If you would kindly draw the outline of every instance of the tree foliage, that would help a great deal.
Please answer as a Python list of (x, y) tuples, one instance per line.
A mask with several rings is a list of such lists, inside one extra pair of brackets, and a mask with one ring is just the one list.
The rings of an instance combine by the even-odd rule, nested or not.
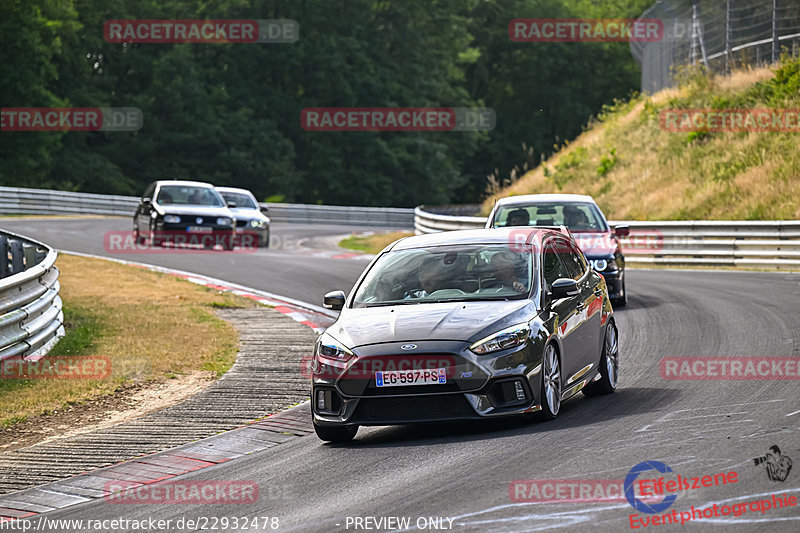
[[(583, 124), (607, 102), (638, 87), (638, 70), (625, 43), (516, 43), (508, 39), (508, 23), (515, 18), (594, 17), (636, 17), (650, 3), (639, 0), (307, 0), (291, 2), (272, 0), (140, 0), (2, 0), (0, 23), (0, 104), (4, 107), (138, 107), (144, 112), (144, 127), (136, 132), (3, 132), (0, 136), (0, 184), (136, 195), (153, 179), (193, 179), (249, 188), (260, 198), (277, 197), (293, 202), (397, 206), (478, 201), (486, 188), (486, 176), (496, 169), (502, 175), (552, 151), (555, 143), (577, 136)], [(109, 19), (279, 19), (295, 19), (300, 25), (300, 40), (291, 44), (118, 44), (104, 41), (102, 24)], [(312, 132), (301, 129), (300, 113), (306, 107), (490, 107), (496, 111), (497, 127), (489, 132)]]

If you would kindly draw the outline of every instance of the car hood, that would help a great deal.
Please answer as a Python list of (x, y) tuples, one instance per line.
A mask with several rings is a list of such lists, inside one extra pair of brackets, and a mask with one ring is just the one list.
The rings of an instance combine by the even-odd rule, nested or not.
[(611, 232), (573, 232), (573, 237), (581, 250), (587, 258), (602, 257), (607, 257), (614, 254), (619, 247), (619, 243), (615, 235)]
[(469, 302), (429, 303), (367, 308), (344, 309), (336, 322), (328, 329), (328, 333), (352, 349), (369, 344), (431, 340), (474, 341), (493, 332), (529, 319), (534, 311), (534, 305), (529, 299), (524, 300)]
[(185, 215), (199, 215), (204, 216), (233, 217), (231, 211), (226, 207), (201, 206), (195, 205), (178, 205), (166, 204), (168, 205), (159, 204), (159, 206), (166, 214)]

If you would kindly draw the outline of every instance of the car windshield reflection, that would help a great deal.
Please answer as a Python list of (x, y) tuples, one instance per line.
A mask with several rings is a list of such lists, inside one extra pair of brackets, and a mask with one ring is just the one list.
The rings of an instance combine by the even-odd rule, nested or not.
[(532, 257), (530, 253), (516, 253), (508, 245), (450, 246), (391, 251), (380, 257), (359, 286), (353, 301), (353, 307), (369, 307), (479, 300), (483, 301), (521, 299), (526, 298), (532, 289)]

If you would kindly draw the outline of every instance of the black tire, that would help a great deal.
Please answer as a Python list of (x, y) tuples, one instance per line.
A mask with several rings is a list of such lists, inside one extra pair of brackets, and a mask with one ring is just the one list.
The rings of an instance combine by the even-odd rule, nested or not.
[(271, 232), (267, 231), (264, 236), (261, 242), (259, 243), (261, 248), (269, 248), (270, 233)]
[(627, 292), (625, 286), (625, 281), (623, 277), (623, 281), (621, 286), (621, 290), (622, 296), (619, 297), (612, 300), (612, 307), (620, 308), (626, 306), (627, 302)]
[(325, 426), (320, 426), (314, 423), (314, 428), (317, 435), (321, 440), (334, 443), (340, 443), (349, 442), (353, 440), (359, 428), (357, 425), (351, 426), (335, 426), (331, 427)]
[[(561, 395), (563, 392), (560, 361), (559, 354), (554, 344), (548, 344), (544, 350), (542, 366), (541, 393), (541, 409), (539, 418), (544, 421), (555, 419), (560, 411), (561, 399)], [(552, 367), (555, 363), (555, 369)]]
[(605, 330), (604, 339), (600, 361), (600, 372), (601, 378), (597, 381), (591, 383), (583, 388), (583, 393), (587, 396), (595, 396), (613, 393), (617, 389), (619, 374), (619, 358), (618, 331), (612, 319)]

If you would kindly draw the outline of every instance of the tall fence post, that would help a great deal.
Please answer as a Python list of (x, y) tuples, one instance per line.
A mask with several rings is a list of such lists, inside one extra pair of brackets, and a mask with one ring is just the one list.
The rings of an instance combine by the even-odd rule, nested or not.
[(698, 53), (698, 36), (699, 32), (698, 9), (698, 0), (692, 0), (692, 30), (689, 62), (693, 65), (697, 63)]
[(732, 7), (733, 0), (726, 0), (726, 17), (725, 40), (725, 71), (727, 75), (731, 72), (732, 62), (731, 52), (732, 26)]

